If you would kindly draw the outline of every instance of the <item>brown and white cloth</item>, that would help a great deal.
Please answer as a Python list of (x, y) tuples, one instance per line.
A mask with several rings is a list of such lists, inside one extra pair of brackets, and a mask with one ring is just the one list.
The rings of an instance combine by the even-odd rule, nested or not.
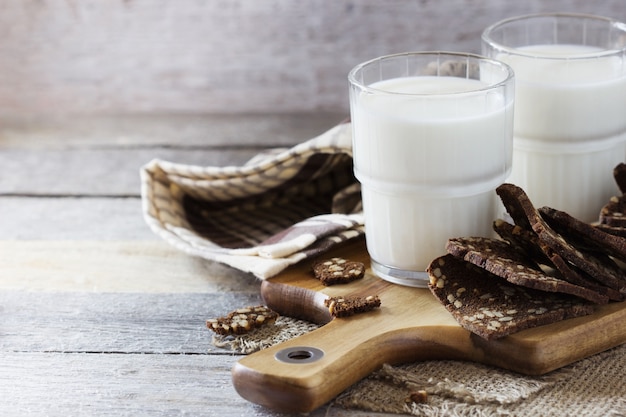
[(364, 224), (361, 206), (360, 187), (353, 174), (350, 123), (343, 123), (314, 138), (288, 149), (280, 149), (258, 155), (241, 167), (207, 167), (179, 164), (161, 160), (153, 160), (141, 168), (143, 214), (146, 222), (155, 233), (177, 248), (187, 253), (226, 264), (264, 279), (275, 275), (290, 265), (319, 254), (341, 242), (364, 234)]

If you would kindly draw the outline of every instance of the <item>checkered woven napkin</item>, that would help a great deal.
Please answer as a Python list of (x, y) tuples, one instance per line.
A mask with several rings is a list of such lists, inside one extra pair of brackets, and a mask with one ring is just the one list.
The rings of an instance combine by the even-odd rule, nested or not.
[(364, 228), (359, 185), (353, 174), (350, 123), (343, 123), (316, 137), (289, 149), (276, 150), (258, 155), (242, 167), (206, 167), (178, 164), (160, 160), (153, 160), (141, 168), (143, 214), (146, 222), (155, 233), (177, 248), (187, 253), (226, 264), (264, 279), (275, 275), (290, 265), (319, 254), (343, 241), (363, 235)]

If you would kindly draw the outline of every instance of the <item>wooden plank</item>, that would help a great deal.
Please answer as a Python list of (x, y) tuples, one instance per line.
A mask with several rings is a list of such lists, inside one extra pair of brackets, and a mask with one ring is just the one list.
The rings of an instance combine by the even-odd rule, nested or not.
[(70, 352), (206, 354), (210, 352), (217, 355), (231, 354), (235, 352), (214, 347), (211, 341), (214, 334), (206, 328), (206, 320), (224, 315), (236, 308), (263, 304), (258, 291), (246, 292), (159, 294), (125, 293), (38, 292), (0, 291), (0, 302), (2, 317), (0, 328), (0, 352)]
[(128, 241), (143, 240), (156, 240), (160, 238), (151, 231), (143, 219), (141, 212), (141, 203), (139, 197), (120, 198), (92, 197), (6, 197), (0, 197), (0, 240), (124, 240)]
[(157, 158), (179, 163), (204, 166), (213, 166), (242, 165), (262, 150), (257, 148), (236, 148), (220, 150), (202, 149), (191, 149), (185, 150), (177, 149), (151, 148), (149, 149), (108, 149), (48, 150), (44, 152), (37, 150), (8, 149), (0, 152), (0, 195), (19, 196), (27, 195), (44, 196), (107, 196), (116, 197), (139, 196), (141, 188), (139, 171), (141, 167), (153, 159)]
[(149, 241), (0, 241), (0, 290), (45, 291), (125, 292), (162, 293), (187, 293), (258, 292), (260, 281), (253, 276), (226, 266), (182, 253), (161, 240)]
[[(237, 395), (230, 381), (230, 369), (239, 356), (140, 354), (136, 355), (120, 354), (99, 354), (17, 353), (0, 353), (0, 389), (2, 393), (0, 404), (0, 416), (65, 416), (72, 415), (109, 416), (177, 416), (182, 415), (228, 417), (279, 417), (285, 415), (251, 404)], [(307, 415), (311, 417), (329, 417), (338, 416), (364, 417), (373, 415), (369, 412), (349, 411), (325, 406)], [(394, 416), (390, 414), (375, 414), (381, 417)]]
[[(340, 121), (338, 116), (292, 115), (264, 115), (224, 116), (208, 115), (204, 117), (120, 117), (119, 125), (106, 118), (92, 118), (77, 122), (44, 120), (31, 123), (20, 120), (0, 122), (0, 182), (0, 195), (83, 196), (138, 196), (140, 191), (139, 168), (153, 159), (157, 158), (179, 163), (206, 166), (240, 166), (265, 149), (279, 147), (289, 147), (319, 135)], [(129, 127), (125, 128), (124, 119)]]
[(204, 149), (242, 146), (252, 148), (290, 146), (314, 137), (342, 121), (348, 116), (347, 112), (331, 113), (307, 113), (203, 114), (176, 113), (172, 114), (157, 114), (83, 115), (76, 117), (72, 115), (43, 116), (28, 114), (12, 115), (0, 114), (0, 149), (107, 149), (160, 147)]

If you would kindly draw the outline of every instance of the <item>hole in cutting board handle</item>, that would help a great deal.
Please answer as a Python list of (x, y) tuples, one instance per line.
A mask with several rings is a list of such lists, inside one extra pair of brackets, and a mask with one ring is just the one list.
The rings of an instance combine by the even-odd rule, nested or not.
[(279, 351), (275, 354), (275, 359), (284, 363), (299, 364), (311, 363), (319, 360), (324, 356), (324, 352), (318, 348), (302, 346), (297, 346), (295, 347), (286, 348)]

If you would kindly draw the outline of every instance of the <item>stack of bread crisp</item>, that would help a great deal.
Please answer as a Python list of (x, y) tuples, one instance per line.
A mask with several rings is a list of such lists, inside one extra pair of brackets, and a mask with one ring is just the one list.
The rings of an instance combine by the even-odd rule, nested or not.
[(447, 254), (432, 261), (428, 268), (431, 291), (464, 328), (486, 339), (497, 339), (521, 330), (593, 313), (596, 305), (623, 301), (626, 294), (626, 275), (622, 266), (626, 261), (626, 216), (623, 211), (626, 206), (626, 165), (621, 164), (614, 169), (614, 176), (623, 195), (612, 199), (601, 211), (599, 224), (593, 225), (579, 220), (562, 211), (547, 207), (536, 208), (522, 188), (511, 184), (502, 184), (496, 191), (512, 221), (496, 220), (493, 226), (499, 238), (477, 237), (450, 238), (446, 245)]

